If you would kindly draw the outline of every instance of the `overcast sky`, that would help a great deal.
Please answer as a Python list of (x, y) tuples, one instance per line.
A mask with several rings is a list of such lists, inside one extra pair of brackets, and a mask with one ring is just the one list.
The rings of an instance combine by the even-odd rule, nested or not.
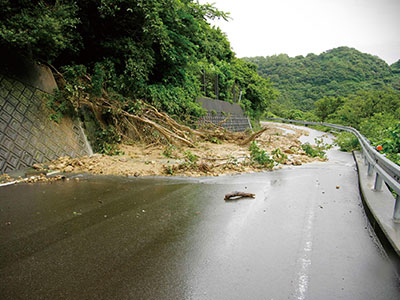
[(238, 57), (251, 56), (267, 56), (275, 54), (286, 53), (290, 56), (303, 55), (310, 53), (318, 54), (324, 51), (341, 46), (353, 47), (360, 51), (376, 55), (391, 64), (400, 59), (400, 0), (208, 0), (200, 0), (199, 3), (214, 3), (218, 9), (230, 12), (232, 20), (228, 22), (223, 21), (213, 22), (227, 34), (233, 49)]

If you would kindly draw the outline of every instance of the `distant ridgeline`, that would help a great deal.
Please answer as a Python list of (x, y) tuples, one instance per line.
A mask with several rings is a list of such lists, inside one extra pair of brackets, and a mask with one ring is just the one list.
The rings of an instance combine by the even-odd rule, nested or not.
[(288, 107), (296, 108), (305, 111), (314, 109), (314, 102), (326, 96), (348, 96), (360, 90), (374, 90), (386, 88), (392, 88), (396, 90), (400, 90), (400, 60), (390, 66), (383, 60), (375, 56), (361, 52), (355, 49), (346, 47), (340, 47), (324, 52), (319, 55), (309, 54), (305, 57), (301, 56), (291, 57), (285, 54), (275, 55), (267, 57), (256, 57), (244, 58), (245, 61), (256, 64), (260, 75), (265, 78), (270, 78), (280, 92), (280, 96), (275, 101)]
[(36, 163), (41, 163), (67, 155), (72, 157), (90, 154), (91, 150), (85, 139), (84, 133), (77, 120), (65, 116), (59, 124), (50, 120), (51, 111), (46, 105), (45, 94), (50, 93), (57, 87), (56, 83), (51, 72), (47, 67), (37, 65), (21, 57), (15, 57), (10, 53), (3, 53), (0, 63), (0, 174), (31, 166)]

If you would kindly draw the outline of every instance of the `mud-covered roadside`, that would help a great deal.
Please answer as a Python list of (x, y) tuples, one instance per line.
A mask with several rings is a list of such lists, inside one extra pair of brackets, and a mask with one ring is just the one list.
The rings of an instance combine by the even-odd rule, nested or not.
[[(233, 174), (278, 169), (286, 165), (292, 165), (296, 166), (315, 161), (324, 161), (325, 159), (318, 157), (311, 158), (303, 151), (299, 138), (304, 135), (308, 135), (308, 131), (287, 126), (283, 124), (269, 123), (263, 126), (267, 128), (265, 132), (255, 140), (260, 150), (264, 150), (271, 155), (274, 151), (282, 154), (276, 158), (272, 165), (263, 165), (254, 160), (250, 153), (249, 145), (241, 146), (234, 143), (225, 142), (217, 143), (205, 142), (197, 144), (195, 148), (157, 145), (132, 144), (134, 145), (121, 144), (119, 149), (122, 155), (112, 156), (96, 154), (90, 157), (86, 156), (78, 158), (62, 157), (49, 163), (33, 165), (39, 174), (18, 179), (17, 182), (48, 182), (65, 179), (59, 175), (51, 179), (44, 174), (61, 173), (83, 173), (128, 176), (189, 176), (193, 177), (202, 176), (218, 176), (224, 174)], [(15, 179), (3, 174), (0, 179), (0, 183), (15, 181)]]
[[(134, 176), (178, 175), (183, 176), (217, 176), (223, 174), (231, 174), (271, 169), (271, 166), (263, 166), (253, 160), (250, 154), (249, 145), (241, 146), (229, 142), (217, 143), (206, 142), (197, 144), (195, 148), (157, 145), (143, 145), (139, 144), (129, 145), (124, 144), (120, 145), (120, 151), (124, 154), (116, 156), (111, 156), (96, 154), (90, 157), (71, 158), (65, 157), (40, 166), (51, 171), (115, 175)], [(309, 156), (302, 150), (299, 138), (303, 135), (308, 135), (307, 131), (280, 124), (270, 123), (266, 125), (267, 130), (255, 140), (259, 148), (269, 153), (279, 149), (282, 154), (273, 165), (273, 169), (279, 168), (285, 165), (300, 165), (314, 161), (321, 161), (325, 160), (318, 157), (313, 158)]]

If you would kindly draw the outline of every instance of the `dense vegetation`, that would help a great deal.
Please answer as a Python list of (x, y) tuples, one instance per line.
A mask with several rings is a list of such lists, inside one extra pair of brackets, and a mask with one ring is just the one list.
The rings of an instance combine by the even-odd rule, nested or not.
[[(301, 119), (334, 123), (355, 127), (371, 140), (374, 145), (382, 145), (384, 153), (392, 160), (400, 164), (400, 122), (400, 61), (389, 66), (383, 60), (368, 54), (363, 53), (351, 48), (341, 47), (324, 52), (319, 55), (310, 54), (305, 57), (301, 56), (291, 58), (284, 54), (267, 57), (246, 58), (245, 60), (257, 64), (259, 73), (264, 77), (270, 77), (280, 92), (280, 96), (272, 104), (269, 114), (291, 119)], [(350, 136), (342, 134), (339, 140), (344, 149), (351, 150), (357, 146), (357, 142)]]
[(305, 57), (301, 56), (291, 57), (285, 54), (276, 55), (267, 57), (261, 57), (245, 58), (246, 61), (257, 64), (259, 74), (265, 78), (270, 78), (281, 93), (276, 103), (282, 104), (287, 107), (304, 111), (312, 110), (316, 101), (324, 97), (329, 97), (348, 96), (355, 93), (360, 90), (377, 90), (385, 87), (389, 87), (400, 90), (400, 61), (391, 66), (387, 65), (384, 61), (375, 56), (361, 52), (355, 49), (346, 47), (339, 47), (325, 52), (319, 55), (309, 54)]
[[(400, 92), (389, 88), (384, 88), (380, 90), (366, 91), (359, 91), (355, 94), (345, 97), (325, 97), (319, 100), (315, 103), (316, 109), (306, 116), (314, 120), (351, 126), (359, 129), (361, 133), (368, 137), (372, 144), (376, 146), (380, 145), (383, 147), (382, 151), (392, 160), (400, 165)], [(356, 145), (354, 139), (347, 138), (349, 150)]]
[[(187, 116), (199, 116), (203, 112), (194, 100), (201, 95), (212, 97), (218, 96), (220, 100), (233, 101), (238, 99), (241, 92), (241, 104), (251, 116), (257, 117), (268, 107), (270, 102), (277, 94), (268, 80), (262, 78), (257, 74), (255, 66), (236, 58), (225, 35), (219, 28), (211, 27), (207, 20), (215, 18), (228, 19), (228, 15), (209, 4), (202, 5), (193, 0), (88, 0), (84, 1), (64, 0), (0, 0), (0, 47), (19, 52), (35, 60), (50, 63), (63, 74), (65, 80), (61, 85), (62, 93), (52, 108), (60, 107), (60, 101), (74, 97), (97, 97), (104, 98), (105, 95), (124, 104), (123, 109), (130, 112), (138, 111), (137, 102), (126, 99), (141, 99), (178, 118), (183, 119)], [(62, 113), (63, 107), (58, 110)], [(109, 128), (106, 132), (114, 130)]]

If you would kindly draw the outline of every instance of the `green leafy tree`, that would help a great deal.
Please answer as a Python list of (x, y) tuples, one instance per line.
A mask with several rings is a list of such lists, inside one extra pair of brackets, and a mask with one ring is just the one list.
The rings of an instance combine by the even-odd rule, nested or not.
[(64, 51), (71, 52), (77, 52), (81, 48), (80, 37), (77, 31), (77, 27), (80, 23), (80, 19), (77, 17), (78, 7), (74, 1), (62, 0), (58, 1), (38, 0), (29, 1), (19, 0), (0, 0), (0, 46), (11, 51), (19, 51), (32, 58), (50, 61), (54, 59)]
[(292, 58), (285, 54), (275, 55), (267, 57), (260, 57), (244, 58), (245, 60), (256, 64), (260, 75), (265, 78), (270, 78), (280, 93), (277, 102), (287, 107), (308, 111), (314, 109), (314, 103), (324, 97), (335, 97), (348, 96), (354, 94), (360, 90), (375, 90), (387, 87), (400, 89), (400, 77), (395, 76), (397, 68), (396, 64), (389, 66), (382, 60), (377, 57), (364, 53), (352, 48), (344, 47), (334, 48), (318, 55), (310, 54), (304, 57), (298, 56)]
[(314, 103), (316, 107), (315, 111), (315, 115), (320, 118), (320, 119), (323, 123), (327, 118), (329, 116), (336, 112), (339, 107), (343, 104), (343, 102), (342, 98), (328, 97), (327, 98), (326, 96)]

